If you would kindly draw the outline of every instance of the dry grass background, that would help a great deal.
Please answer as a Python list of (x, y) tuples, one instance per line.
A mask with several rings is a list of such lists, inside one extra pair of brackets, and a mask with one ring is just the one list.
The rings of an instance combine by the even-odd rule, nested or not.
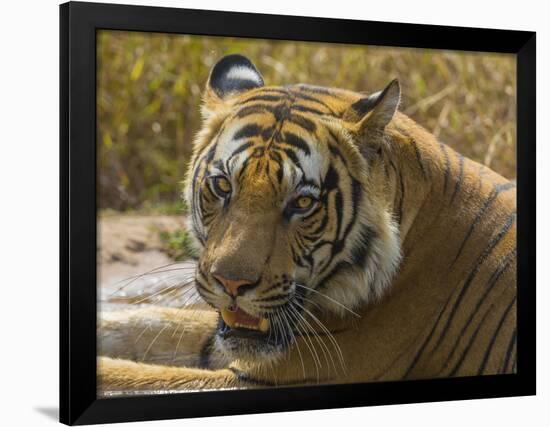
[(403, 97), (401, 109), (449, 145), (465, 155), (487, 165), (508, 178), (515, 178), (516, 160), (515, 152), (516, 88), (515, 56), (510, 55), (364, 46), (142, 33), (103, 31), (98, 36), (98, 148), (99, 204), (101, 209), (154, 211), (173, 214), (181, 209), (179, 182), (183, 179), (193, 136), (200, 126), (199, 108), (201, 92), (211, 67), (221, 56), (238, 52), (249, 57), (263, 74), (267, 85), (281, 85), (301, 82), (369, 92), (380, 90), (393, 78), (398, 77), (402, 85)]

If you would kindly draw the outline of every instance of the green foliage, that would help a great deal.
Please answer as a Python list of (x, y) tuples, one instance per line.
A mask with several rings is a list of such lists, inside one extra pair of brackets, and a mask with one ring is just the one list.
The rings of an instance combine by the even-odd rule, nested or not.
[(139, 209), (139, 214), (152, 215), (179, 215), (186, 214), (188, 211), (187, 205), (183, 199), (179, 198), (173, 201), (162, 201), (154, 203), (148, 200), (143, 201)]
[(193, 246), (191, 238), (189, 234), (186, 230), (179, 229), (174, 231), (160, 231), (159, 234), (160, 239), (163, 245), (163, 250), (173, 259), (177, 261), (183, 260), (189, 258), (197, 258), (198, 254)]
[(98, 36), (98, 198), (100, 207), (120, 210), (145, 209), (162, 204), (171, 205), (180, 200), (181, 186), (191, 152), (191, 140), (200, 127), (200, 107), (201, 92), (211, 67), (223, 54), (238, 53), (246, 55), (257, 65), (268, 85), (285, 85), (299, 82), (338, 87), (367, 92), (378, 91), (396, 76), (402, 84), (403, 100), (400, 108), (445, 142), (463, 154), (489, 166), (510, 179), (515, 177), (515, 90), (516, 86), (515, 57), (511, 55), (331, 44), (109, 31), (101, 31)]

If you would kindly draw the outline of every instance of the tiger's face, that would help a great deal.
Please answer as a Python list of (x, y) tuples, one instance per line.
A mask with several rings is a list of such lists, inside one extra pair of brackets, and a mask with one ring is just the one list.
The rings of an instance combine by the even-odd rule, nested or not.
[(343, 314), (381, 293), (397, 267), (400, 255), (398, 233), (384, 197), (369, 180), (368, 147), (361, 148), (355, 140), (371, 134), (373, 145), (380, 135), (380, 121), (391, 119), (399, 98), (399, 88), (396, 83), (370, 97), (355, 99), (352, 93), (341, 91), (339, 97), (325, 89), (306, 86), (265, 87), (261, 75), (249, 60), (239, 55), (231, 55), (218, 62), (211, 72), (205, 95), (204, 111), (205, 123), (196, 141), (186, 184), (186, 196), (191, 212), (191, 227), (200, 247), (200, 256), (196, 273), (196, 287), (203, 299), (221, 313), (216, 346), (229, 356), (242, 359), (275, 358), (282, 354), (294, 340), (318, 322), (319, 311), (331, 311)]

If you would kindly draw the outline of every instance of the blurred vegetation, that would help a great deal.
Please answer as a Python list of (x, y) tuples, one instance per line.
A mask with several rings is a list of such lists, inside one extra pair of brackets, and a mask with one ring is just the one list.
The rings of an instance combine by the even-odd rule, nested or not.
[(186, 230), (180, 229), (181, 230), (169, 231), (162, 231), (158, 234), (163, 245), (163, 251), (174, 260), (179, 261), (190, 258), (197, 259), (198, 254), (193, 246), (191, 238), (189, 234)]
[(301, 82), (369, 92), (380, 90), (394, 77), (400, 78), (403, 94), (401, 109), (445, 142), (465, 155), (487, 165), (508, 178), (515, 178), (516, 161), (515, 152), (515, 90), (516, 84), (515, 59), (512, 55), (329, 44), (112, 31), (101, 31), (98, 36), (98, 148), (99, 204), (101, 209), (154, 211), (159, 207), (161, 212), (178, 212), (181, 208), (181, 184), (191, 150), (191, 142), (200, 125), (199, 108), (202, 90), (211, 67), (221, 56), (232, 53), (242, 53), (254, 62), (269, 85), (281, 85)]

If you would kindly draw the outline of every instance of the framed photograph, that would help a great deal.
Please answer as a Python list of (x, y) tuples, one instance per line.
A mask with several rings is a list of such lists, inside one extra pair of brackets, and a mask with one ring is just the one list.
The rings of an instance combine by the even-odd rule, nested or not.
[(81, 424), (528, 395), (535, 394), (535, 35), (529, 32), (72, 2), (60, 5), (61, 305), (60, 413), (63, 424)]

